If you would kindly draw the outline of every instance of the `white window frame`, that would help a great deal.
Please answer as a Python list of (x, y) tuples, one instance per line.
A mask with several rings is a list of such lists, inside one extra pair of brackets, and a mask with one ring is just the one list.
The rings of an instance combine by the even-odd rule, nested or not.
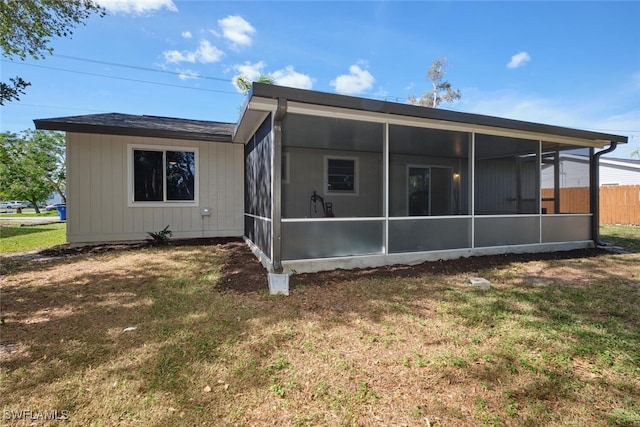
[[(199, 148), (195, 147), (140, 144), (127, 144), (127, 167), (128, 171), (127, 176), (127, 191), (128, 207), (199, 207)], [(163, 195), (164, 201), (134, 201), (135, 192), (134, 185), (134, 150), (153, 151), (163, 152)], [(166, 200), (166, 168), (164, 159), (167, 151), (172, 151), (193, 152), (195, 169), (194, 180), (194, 200), (177, 200), (179, 201)]]
[[(359, 157), (348, 156), (324, 155), (323, 188), (323, 194), (326, 196), (359, 196)], [(352, 160), (354, 163), (354, 191), (340, 191), (332, 190), (334, 191), (328, 189), (328, 166), (329, 160)]]

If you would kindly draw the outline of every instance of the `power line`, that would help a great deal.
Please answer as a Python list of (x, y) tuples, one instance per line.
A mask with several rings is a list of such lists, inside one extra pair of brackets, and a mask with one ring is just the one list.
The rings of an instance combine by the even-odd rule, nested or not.
[(54, 70), (98, 77), (108, 78), (133, 82), (158, 85), (185, 89), (226, 94), (239, 95), (239, 93), (235, 92), (219, 90), (201, 88), (186, 86), (158, 82), (114, 76), (95, 73), (84, 72), (80, 71), (47, 66), (33, 64), (29, 64), (21, 62), (15, 62), (7, 60), (1, 60), (1, 62), (17, 64), (32, 67)]
[[(61, 58), (74, 60), (79, 61), (120, 67), (132, 69), (166, 74), (180, 76), (186, 73), (183, 73), (166, 70), (157, 69), (127, 64), (116, 63), (112, 62), (72, 56), (68, 55), (54, 54), (52, 56)], [(203, 76), (198, 74), (193, 74), (193, 77), (200, 79), (212, 80), (217, 81), (228, 82), (232, 80), (223, 78), (207, 76)]]
[(60, 106), (56, 106), (36, 104), (32, 104), (21, 102), (13, 102), (4, 106), (7, 107), (23, 107), (46, 108), (51, 109), (68, 110), (83, 111), (103, 113), (108, 111), (105, 110), (101, 110), (85, 108), (66, 107)]
[[(227, 94), (238, 95), (238, 92), (209, 89), (178, 85), (166, 83), (100, 74), (66, 69), (6, 60), (2, 59), (1, 62), (17, 64), (39, 68), (47, 69), (72, 73), (134, 82), (186, 89)], [(178, 76), (184, 75), (185, 73), (157, 69), (127, 64), (116, 63), (112, 62), (59, 54), (52, 54), (56, 57), (84, 62), (113, 66), (143, 71), (153, 72)], [(232, 80), (223, 78), (193, 74), (192, 77), (200, 79), (225, 82), (231, 83)], [(596, 129), (592, 128), (593, 131), (610, 132), (638, 133), (640, 130), (604, 129)], [(379, 95), (375, 95), (372, 97), (386, 101), (395, 99), (395, 103), (407, 98)], [(42, 106), (48, 108), (57, 108), (53, 107)], [(636, 135), (630, 138), (635, 139)]]

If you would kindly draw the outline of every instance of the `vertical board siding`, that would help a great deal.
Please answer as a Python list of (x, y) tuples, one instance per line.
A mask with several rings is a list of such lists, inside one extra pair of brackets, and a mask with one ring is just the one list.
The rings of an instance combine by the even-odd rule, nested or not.
[[(107, 241), (141, 240), (147, 238), (147, 232), (160, 230), (169, 225), (176, 238), (231, 236), (243, 236), (243, 146), (225, 143), (139, 137), (67, 133), (67, 163), (68, 217), (67, 240), (72, 243), (85, 243)], [(199, 204), (189, 207), (128, 207), (129, 172), (128, 144), (186, 147), (198, 148), (199, 156), (197, 168), (199, 191)], [(203, 218), (200, 214), (200, 207), (212, 208), (212, 216)]]
[[(111, 157), (112, 155), (112, 162), (110, 168), (111, 172), (111, 180), (112, 186), (111, 191), (110, 200), (114, 200), (116, 196), (120, 197), (120, 194), (126, 194), (127, 176), (127, 158), (125, 150), (116, 150), (114, 151), (112, 146)], [(129, 218), (125, 213), (125, 205), (119, 204), (111, 203), (112, 219), (112, 229), (114, 233), (120, 234), (124, 233), (126, 226), (125, 222), (130, 223), (128, 220)]]
[[(477, 161), (475, 168), (475, 206), (476, 214), (512, 214), (517, 213), (517, 206), (516, 202), (517, 188), (515, 179), (510, 178), (516, 176), (516, 162), (512, 159), (493, 159), (489, 160)], [(509, 180), (504, 178), (509, 176)]]
[(90, 187), (89, 198), (89, 209), (88, 216), (90, 223), (90, 227), (89, 232), (93, 234), (100, 234), (102, 231), (102, 221), (103, 211), (101, 201), (101, 192), (103, 191), (102, 182), (103, 178), (102, 173), (101, 145), (100, 141), (92, 140), (89, 141), (90, 153), (89, 163), (90, 165), (90, 172), (85, 176), (89, 183)]
[(99, 203), (102, 208), (101, 210), (102, 216), (100, 233), (103, 227), (105, 229), (114, 230), (113, 214), (114, 204), (110, 202), (114, 197), (112, 181), (113, 173), (113, 157), (112, 153), (113, 149), (113, 144), (100, 144), (100, 160), (102, 158), (100, 174), (100, 195), (101, 199)]

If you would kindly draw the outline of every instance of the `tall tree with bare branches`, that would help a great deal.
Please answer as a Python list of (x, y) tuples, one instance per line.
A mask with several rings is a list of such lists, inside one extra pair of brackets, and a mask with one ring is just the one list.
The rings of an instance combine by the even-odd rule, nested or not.
[(426, 79), (432, 84), (432, 90), (426, 92), (419, 98), (414, 95), (408, 95), (408, 104), (437, 108), (443, 102), (451, 103), (461, 98), (461, 94), (460, 90), (454, 90), (449, 82), (444, 80), (445, 68), (448, 64), (447, 58), (439, 58), (434, 61), (431, 67), (426, 74)]

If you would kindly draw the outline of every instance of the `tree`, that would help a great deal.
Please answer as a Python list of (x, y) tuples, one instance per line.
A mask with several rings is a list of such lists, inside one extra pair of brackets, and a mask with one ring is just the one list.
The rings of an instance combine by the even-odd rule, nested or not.
[[(247, 94), (251, 89), (253, 83), (251, 79), (243, 75), (239, 75), (234, 78), (234, 83), (236, 86), (242, 93)], [(271, 85), (275, 84), (275, 80), (272, 76), (268, 75), (262, 75), (255, 81), (260, 83), (271, 84)]]
[(11, 199), (24, 200), (33, 204), (36, 208), (36, 213), (39, 213), (38, 205), (46, 200), (52, 192), (57, 192), (66, 204), (66, 194), (65, 142), (63, 133), (56, 132), (27, 130), (18, 135), (10, 132), (0, 133), (0, 198), (6, 200)]
[[(55, 37), (71, 37), (75, 26), (84, 22), (94, 13), (104, 17), (105, 10), (92, 0), (0, 0), (0, 45), (3, 50), (3, 56), (12, 59), (16, 57), (24, 61), (28, 56), (37, 59), (42, 59), (48, 54), (53, 54), (53, 49), (50, 45), (51, 39)], [(0, 82), (0, 105), (12, 101), (17, 101), (30, 84), (20, 77), (15, 77), (6, 82)]]
[(408, 104), (437, 108), (441, 102), (453, 102), (461, 98), (461, 94), (459, 90), (453, 90), (450, 83), (443, 80), (445, 73), (444, 69), (448, 63), (447, 58), (439, 58), (434, 61), (431, 67), (427, 72), (426, 79), (431, 82), (433, 90), (424, 93), (419, 99), (413, 95), (408, 95)]

